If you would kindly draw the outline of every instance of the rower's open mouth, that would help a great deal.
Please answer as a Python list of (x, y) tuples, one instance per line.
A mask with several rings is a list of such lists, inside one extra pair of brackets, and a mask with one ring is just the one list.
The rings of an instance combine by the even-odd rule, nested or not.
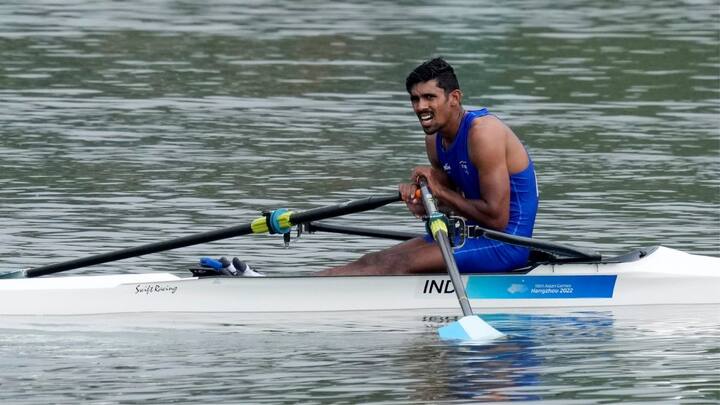
[(418, 115), (418, 119), (420, 120), (421, 124), (426, 124), (432, 121), (433, 117), (434, 119), (434, 114), (430, 112), (424, 112), (419, 114)]

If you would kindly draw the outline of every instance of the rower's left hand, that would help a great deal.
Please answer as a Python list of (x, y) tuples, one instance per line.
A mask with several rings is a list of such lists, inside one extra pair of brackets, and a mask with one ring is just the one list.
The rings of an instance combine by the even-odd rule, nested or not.
[(435, 197), (437, 197), (437, 195), (444, 187), (442, 182), (446, 175), (442, 171), (430, 166), (419, 166), (414, 168), (412, 172), (411, 179), (413, 182), (418, 183), (420, 178), (423, 177), (426, 179), (428, 187)]
[(421, 199), (418, 196), (419, 189), (416, 184), (399, 184), (399, 190), (400, 194), (403, 200), (406, 204), (409, 210), (415, 217), (420, 218), (425, 215), (425, 209)]

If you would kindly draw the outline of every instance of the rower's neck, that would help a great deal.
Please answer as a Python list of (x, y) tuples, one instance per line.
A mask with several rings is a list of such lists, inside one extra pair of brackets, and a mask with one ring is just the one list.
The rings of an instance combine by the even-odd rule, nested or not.
[(452, 144), (452, 143), (458, 135), (458, 131), (462, 122), (465, 112), (464, 108), (460, 108), (454, 118), (439, 132), (442, 137), (443, 145), (447, 147)]

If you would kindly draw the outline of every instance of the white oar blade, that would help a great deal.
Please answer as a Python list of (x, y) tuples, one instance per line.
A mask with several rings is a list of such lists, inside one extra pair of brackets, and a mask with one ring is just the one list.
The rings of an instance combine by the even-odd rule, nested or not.
[(479, 343), (488, 342), (506, 336), (494, 328), (476, 315), (469, 315), (438, 329), (438, 332), (441, 340), (467, 341), (468, 342)]

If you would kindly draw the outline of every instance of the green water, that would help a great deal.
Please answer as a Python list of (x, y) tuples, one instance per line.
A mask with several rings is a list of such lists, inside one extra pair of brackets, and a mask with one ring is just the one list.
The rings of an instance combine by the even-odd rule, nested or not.
[[(698, 254), (720, 255), (720, 3), (659, 1), (477, 2), (267, 2), (97, 2), (77, 1), (2, 2), (0, 15), (0, 270), (36, 266), (246, 222), (264, 208), (304, 209), (391, 190), (409, 176), (411, 166), (425, 163), (422, 134), (403, 87), (406, 73), (423, 60), (442, 54), (457, 68), (467, 108), (486, 106), (509, 124), (524, 141), (536, 162), (542, 196), (535, 236), (613, 253), (660, 244)], [(717, 307), (694, 313), (655, 310), (645, 314), (604, 314), (585, 331), (567, 318), (557, 319), (565, 336), (536, 324), (546, 318), (499, 318), (520, 336), (510, 346), (473, 354), (458, 379), (499, 382), (491, 387), (456, 384), (456, 369), (442, 359), (464, 362), (462, 354), (439, 344), (417, 316), (405, 319), (395, 335), (392, 326), (306, 335), (288, 328), (211, 327), (212, 331), (134, 330), (124, 322), (119, 334), (2, 325), (0, 399), (4, 402), (264, 402), (438, 402), (470, 398), (490, 400), (498, 392), (513, 399), (592, 402), (611, 401), (718, 402), (718, 330)], [(81, 270), (74, 273), (173, 271), (178, 273), (204, 255), (240, 255), (262, 270), (286, 274), (323, 269), (392, 243), (387, 241), (319, 234), (305, 237), (286, 250), (278, 238), (261, 236), (228, 240)], [(342, 219), (341, 223), (403, 230), (423, 228), (398, 205)], [(629, 362), (607, 354), (643, 353)], [(572, 358), (566, 365), (537, 351)], [(225, 343), (245, 357), (238, 358), (221, 349)], [(380, 317), (379, 325), (393, 324), (399, 319)], [(184, 343), (207, 338), (213, 346)], [(174, 350), (186, 357), (180, 363), (171, 359)], [(237, 339), (263, 342), (243, 347)]]

